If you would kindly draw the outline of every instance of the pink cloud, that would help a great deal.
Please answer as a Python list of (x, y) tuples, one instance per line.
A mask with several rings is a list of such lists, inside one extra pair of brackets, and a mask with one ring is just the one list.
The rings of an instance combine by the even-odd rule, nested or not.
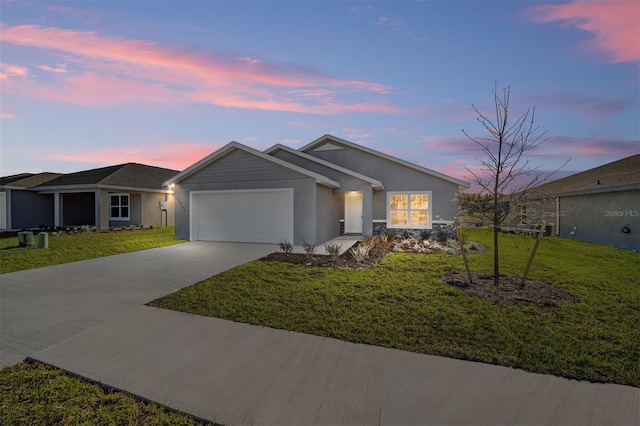
[(0, 63), (0, 79), (7, 79), (11, 77), (22, 77), (28, 75), (28, 68), (16, 65)]
[[(137, 97), (140, 102), (156, 102), (160, 99), (210, 103), (224, 107), (326, 114), (350, 112), (398, 113), (401, 109), (384, 102), (356, 98), (373, 95), (381, 96), (392, 92), (388, 86), (361, 80), (335, 78), (317, 70), (290, 64), (269, 64), (254, 58), (234, 57), (224, 52), (214, 51), (194, 51), (178, 46), (167, 46), (144, 40), (128, 40), (102, 36), (95, 32), (70, 30), (32, 25), (11, 26), (3, 26), (3, 43), (40, 48), (61, 55), (74, 65), (73, 75), (48, 86), (31, 85), (39, 89), (22, 86), (8, 86), (7, 89), (42, 97), (87, 105), (104, 105), (131, 101)], [(98, 82), (104, 86), (101, 91), (84, 92), (88, 84)], [(43, 70), (60, 72), (68, 68), (40, 66)], [(76, 89), (69, 97), (61, 87)], [(115, 90), (110, 90), (107, 84), (114, 84)]]
[(98, 167), (98, 165), (109, 165), (133, 162), (178, 170), (182, 170), (200, 160), (220, 148), (222, 144), (190, 142), (178, 142), (158, 145), (150, 149), (146, 146), (135, 149), (121, 147), (77, 150), (72, 154), (56, 154), (48, 155), (47, 158), (62, 161), (78, 163), (86, 163), (88, 168)]
[(640, 8), (640, 1), (585, 1), (575, 0), (567, 4), (545, 4), (528, 9), (525, 13), (532, 21), (545, 23), (550, 22), (561, 22), (567, 26), (573, 26), (592, 34), (593, 38), (587, 45), (590, 50), (605, 52), (609, 57), (609, 61), (613, 63), (632, 62), (640, 61)]
[(13, 91), (25, 95), (56, 101), (63, 101), (86, 106), (103, 106), (126, 102), (132, 103), (139, 102), (174, 102), (180, 100), (180, 94), (167, 89), (160, 84), (141, 81), (134, 81), (129, 79), (90, 73), (79, 76), (72, 76), (55, 85), (47, 85), (34, 82), (25, 82), (13, 86)]
[(54, 67), (53, 67), (46, 65), (40, 65), (36, 67), (42, 70), (57, 73), (66, 73), (69, 71), (66, 69), (67, 65), (65, 64), (59, 64), (58, 66)]
[(16, 118), (17, 116), (17, 114), (13, 111), (4, 107), (1, 107), (0, 105), (0, 119), (9, 119)]

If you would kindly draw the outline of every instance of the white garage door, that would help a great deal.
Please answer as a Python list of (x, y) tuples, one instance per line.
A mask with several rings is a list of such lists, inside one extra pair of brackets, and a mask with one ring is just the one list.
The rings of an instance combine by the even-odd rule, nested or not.
[(210, 241), (248, 242), (276, 244), (283, 240), (293, 242), (293, 188), (281, 189), (222, 191), (202, 191), (192, 192), (190, 202), (191, 240)]

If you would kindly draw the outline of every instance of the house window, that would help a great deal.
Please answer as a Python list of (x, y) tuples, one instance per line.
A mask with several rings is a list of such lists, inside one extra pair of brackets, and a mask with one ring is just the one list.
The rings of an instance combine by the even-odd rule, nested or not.
[(110, 219), (117, 220), (129, 220), (129, 194), (110, 194)]
[(392, 228), (430, 228), (430, 210), (431, 192), (390, 192), (387, 197), (388, 203), (388, 208), (387, 227)]
[(517, 221), (521, 224), (527, 224), (527, 206), (522, 204), (518, 206), (518, 212)]

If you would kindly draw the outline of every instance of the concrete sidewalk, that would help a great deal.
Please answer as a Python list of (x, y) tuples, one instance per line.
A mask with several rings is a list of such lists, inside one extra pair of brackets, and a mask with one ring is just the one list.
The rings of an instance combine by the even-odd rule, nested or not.
[(391, 349), (344, 342), (337, 340), (141, 306), (138, 311), (117, 320), (107, 322), (33, 355), (35, 359), (200, 417), (224, 424), (301, 425), (437, 425), (474, 424), (561, 425), (640, 425), (640, 389), (626, 386), (582, 382), (492, 365), (418, 354)]

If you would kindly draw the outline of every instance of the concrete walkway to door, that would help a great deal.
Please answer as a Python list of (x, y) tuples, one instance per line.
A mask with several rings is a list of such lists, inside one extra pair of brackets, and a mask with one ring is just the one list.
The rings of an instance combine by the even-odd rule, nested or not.
[(36, 352), (108, 320), (119, 318), (127, 314), (138, 312), (144, 308), (143, 304), (236, 266), (261, 257), (278, 250), (276, 245), (202, 242), (190, 242), (171, 246), (0, 275), (0, 368), (16, 363)]

